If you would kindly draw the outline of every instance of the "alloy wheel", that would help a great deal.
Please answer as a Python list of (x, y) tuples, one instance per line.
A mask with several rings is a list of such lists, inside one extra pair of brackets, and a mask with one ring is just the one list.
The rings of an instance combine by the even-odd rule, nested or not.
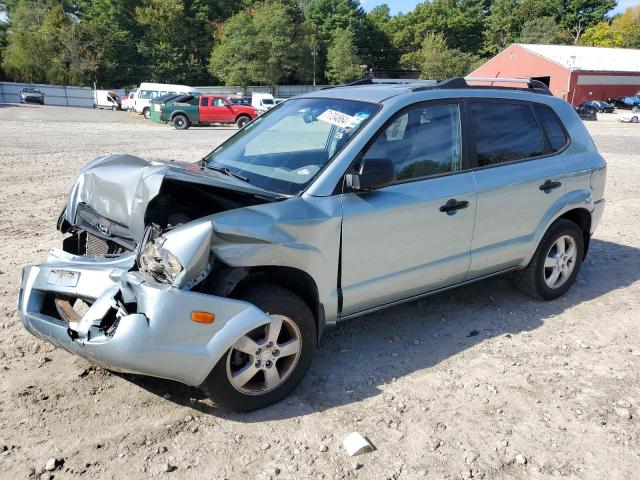
[(282, 384), (291, 374), (295, 368), (300, 357), (302, 344), (301, 334), (298, 327), (292, 320), (285, 316), (272, 314), (270, 323), (260, 327), (239, 338), (229, 351), (227, 355), (226, 365), (227, 377), (231, 385), (241, 393), (249, 395), (261, 395), (273, 390)]
[(544, 277), (546, 285), (550, 288), (556, 289), (563, 285), (570, 277), (575, 267), (577, 258), (577, 248), (575, 240), (570, 235), (563, 235), (554, 242), (548, 252), (545, 258), (544, 269)]

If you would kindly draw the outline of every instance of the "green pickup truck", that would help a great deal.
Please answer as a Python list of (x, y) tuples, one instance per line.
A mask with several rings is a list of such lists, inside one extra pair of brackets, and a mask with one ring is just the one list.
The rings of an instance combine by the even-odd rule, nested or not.
[(173, 101), (158, 105), (161, 121), (165, 123), (171, 123), (176, 129), (183, 130), (193, 125), (227, 124), (234, 123), (241, 129), (258, 115), (256, 109), (250, 106), (232, 104), (224, 95), (202, 95), (185, 101)]

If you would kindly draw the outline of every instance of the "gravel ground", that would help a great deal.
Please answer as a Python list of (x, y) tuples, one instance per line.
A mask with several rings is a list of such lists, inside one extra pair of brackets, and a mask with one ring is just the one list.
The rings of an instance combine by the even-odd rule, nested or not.
[[(229, 128), (194, 128), (184, 132), (151, 124), (132, 114), (67, 108), (0, 105), (0, 412), (0, 479), (67, 478), (128, 479), (155, 477), (225, 479), (404, 479), (423, 478), (546, 479), (552, 477), (607, 480), (638, 478), (640, 467), (640, 329), (640, 208), (637, 197), (640, 180), (639, 126), (604, 120), (587, 125), (609, 165), (607, 208), (576, 285), (565, 297), (550, 303), (532, 301), (520, 295), (506, 279), (497, 278), (361, 318), (326, 332), (310, 373), (291, 397), (277, 405), (249, 414), (230, 414), (220, 410), (195, 389), (156, 379), (108, 373), (27, 334), (19, 322), (15, 306), (21, 266), (43, 260), (48, 250), (61, 245), (54, 223), (80, 165), (96, 156), (116, 152), (195, 161), (234, 131)], [(354, 458), (347, 457), (340, 443), (353, 430), (370, 438), (377, 450)]]

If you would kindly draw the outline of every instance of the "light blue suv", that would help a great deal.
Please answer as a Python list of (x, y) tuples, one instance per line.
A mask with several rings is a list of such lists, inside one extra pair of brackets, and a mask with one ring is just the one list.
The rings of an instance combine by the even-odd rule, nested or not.
[(550, 301), (566, 292), (575, 280), (603, 210), (606, 165), (574, 109), (538, 82), (514, 79), (475, 80), (458, 78), (439, 83), (369, 84), (328, 89), (283, 102), (245, 127), (196, 164), (157, 161), (117, 154), (90, 162), (82, 169), (57, 224), (65, 235), (63, 250), (54, 250), (44, 264), (24, 268), (18, 305), (26, 330), (105, 368), (166, 378), (201, 387), (223, 406), (240, 412), (259, 408), (284, 398), (300, 381), (308, 369), (324, 326), (501, 273), (513, 272), (520, 288), (530, 296)]

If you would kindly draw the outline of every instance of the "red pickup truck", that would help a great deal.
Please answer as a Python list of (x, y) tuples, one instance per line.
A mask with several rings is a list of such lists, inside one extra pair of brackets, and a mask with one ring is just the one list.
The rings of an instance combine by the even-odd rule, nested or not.
[(172, 123), (175, 129), (187, 129), (192, 125), (226, 124), (234, 123), (241, 129), (257, 116), (256, 109), (250, 106), (232, 104), (225, 96), (217, 95), (200, 95), (186, 102), (170, 102), (160, 106), (160, 121), (167, 123)]

